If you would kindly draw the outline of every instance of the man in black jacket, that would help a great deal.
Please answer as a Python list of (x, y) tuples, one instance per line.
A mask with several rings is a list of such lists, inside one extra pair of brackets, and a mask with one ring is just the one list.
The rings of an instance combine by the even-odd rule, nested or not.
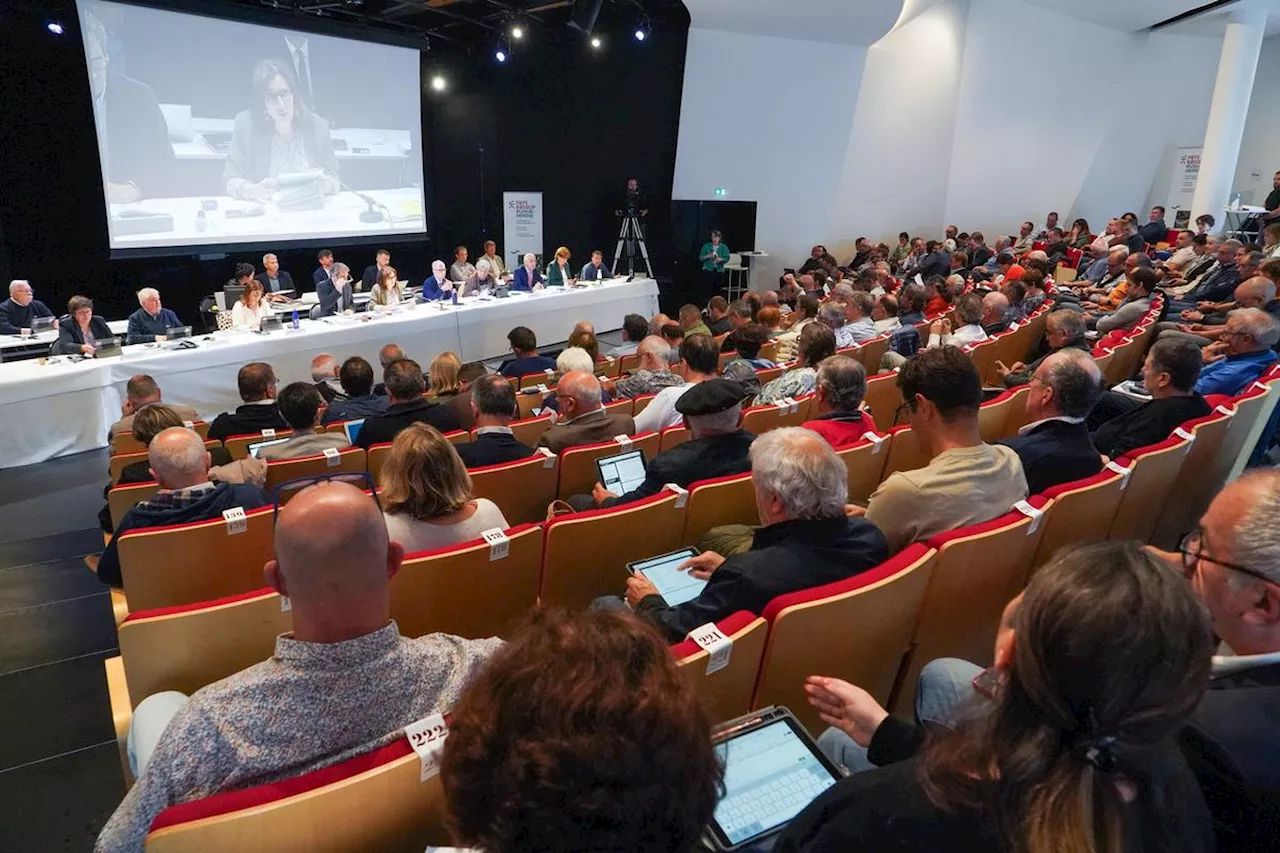
[(282, 295), (288, 291), (293, 291), (295, 297), (302, 295), (297, 293), (295, 284), (290, 273), (281, 269), (276, 254), (268, 253), (263, 256), (264, 271), (256, 274), (254, 278), (263, 286), (264, 296), (271, 301), (287, 301), (290, 297)]
[(510, 425), (516, 413), (516, 399), (514, 386), (507, 377), (494, 374), (480, 377), (470, 384), (470, 403), (477, 429), (472, 442), (454, 445), (465, 466), (469, 468), (500, 464), (524, 459), (534, 454), (534, 449), (521, 443), (514, 437)]
[(276, 394), (278, 383), (271, 365), (261, 362), (254, 362), (241, 367), (237, 378), (239, 393), (244, 403), (233, 412), (220, 414), (209, 427), (208, 438), (221, 441), (232, 436), (259, 433), (265, 429), (286, 430), (290, 428), (280, 414), (276, 401)]
[[(698, 597), (676, 607), (669, 606), (652, 583), (640, 576), (627, 579), (626, 602), (643, 618), (654, 624), (672, 641), (682, 640), (690, 631), (743, 609), (758, 614), (776, 596), (841, 580), (875, 567), (888, 557), (884, 536), (872, 523), (845, 515), (847, 471), (840, 458), (821, 436), (802, 428), (782, 428), (765, 433), (753, 443), (750, 454), (758, 513), (763, 527), (756, 531), (751, 551), (727, 558), (709, 550), (688, 561), (684, 567), (694, 576), (708, 581)], [(595, 606), (619, 607), (606, 598)]]
[(1190, 341), (1175, 339), (1160, 339), (1153, 345), (1145, 360), (1142, 373), (1144, 386), (1151, 399), (1145, 403), (1115, 391), (1105, 393), (1088, 419), (1094, 444), (1102, 454), (1114, 459), (1134, 449), (1163, 441), (1183, 422), (1208, 415), (1211, 409), (1203, 396), (1195, 391), (1203, 361), (1201, 349)]
[(656, 495), (670, 482), (687, 489), (695, 481), (749, 472), (751, 465), (748, 453), (755, 436), (742, 429), (742, 401), (748, 394), (742, 383), (728, 379), (711, 379), (697, 384), (678, 399), (675, 405), (690, 433), (689, 440), (656, 456), (648, 466), (645, 479), (639, 486), (621, 495), (609, 491), (600, 483), (596, 483), (591, 495), (574, 495), (569, 503), (577, 510), (605, 508), (637, 501)]
[(367, 449), (373, 445), (393, 441), (397, 434), (414, 423), (424, 423), (444, 433), (461, 429), (455, 414), (450, 408), (427, 399), (423, 396), (426, 386), (420, 366), (410, 359), (400, 359), (387, 366), (383, 377), (390, 401), (386, 414), (366, 419), (357, 436), (356, 445)]
[(1054, 486), (1093, 476), (1102, 470), (1102, 461), (1090, 438), (1085, 419), (1102, 394), (1103, 382), (1101, 372), (1088, 352), (1073, 348), (1065, 348), (1046, 357), (1032, 374), (1026, 408), (1033, 422), (1019, 430), (1019, 435), (998, 442), (1016, 451), (1022, 463), (1030, 494), (1039, 494)]

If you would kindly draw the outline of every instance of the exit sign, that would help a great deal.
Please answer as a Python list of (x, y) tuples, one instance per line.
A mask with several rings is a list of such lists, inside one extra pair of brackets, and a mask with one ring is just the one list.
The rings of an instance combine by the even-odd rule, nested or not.
[(715, 188), (713, 191), (714, 196), (722, 198), (727, 196), (727, 189), (723, 188)]

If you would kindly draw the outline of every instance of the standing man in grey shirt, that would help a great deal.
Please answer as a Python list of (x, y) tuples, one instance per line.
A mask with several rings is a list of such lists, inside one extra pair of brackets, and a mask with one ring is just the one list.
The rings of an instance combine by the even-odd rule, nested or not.
[(141, 851), (153, 818), (171, 805), (306, 773), (379, 748), (402, 736), (405, 726), (451, 706), (476, 669), (502, 644), (499, 639), (467, 640), (439, 633), (413, 639), (403, 637), (389, 615), (389, 580), (399, 569), (404, 553), (401, 543), (389, 540), (379, 505), (350, 484), (329, 482), (307, 488), (279, 510), (274, 559), (263, 570), (269, 584), (292, 603), (293, 632), (279, 636), (273, 658), (197, 691), (190, 699), (171, 692), (148, 697), (135, 709), (130, 737), (130, 755), (138, 780), (98, 837), (95, 851)]

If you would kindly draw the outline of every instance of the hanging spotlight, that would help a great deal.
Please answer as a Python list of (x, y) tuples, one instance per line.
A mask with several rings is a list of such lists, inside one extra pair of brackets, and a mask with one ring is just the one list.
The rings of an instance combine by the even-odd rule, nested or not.
[(648, 19), (645, 19), (639, 24), (634, 32), (635, 41), (642, 42), (646, 41), (650, 34), (651, 30), (651, 25)]
[(446, 88), (447, 84), (444, 76), (438, 75), (433, 76), (430, 83), (432, 89), (437, 92), (443, 92)]
[(495, 51), (494, 55), (497, 62), (501, 64), (505, 63), (508, 56), (505, 50), (500, 47)]
[(592, 36), (590, 40), (590, 44), (593, 49), (599, 49), (603, 46), (603, 42), (599, 36)]
[(64, 28), (62, 24), (55, 20), (51, 20), (46, 23), (46, 29), (52, 34), (59, 36), (64, 35)]
[(510, 56), (510, 47), (506, 38), (500, 36), (497, 40), (494, 50), (493, 55), (496, 61), (500, 64), (504, 64)]
[(512, 26), (510, 31), (511, 37), (516, 40), (522, 39), (524, 35), (524, 30), (522, 26), (518, 24)]

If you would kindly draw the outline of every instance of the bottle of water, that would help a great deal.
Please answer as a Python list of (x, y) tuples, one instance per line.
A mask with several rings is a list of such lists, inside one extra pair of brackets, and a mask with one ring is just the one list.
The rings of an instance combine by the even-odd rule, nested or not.
[(299, 316), (299, 312), (293, 309), (291, 321), (291, 325), (292, 329), (297, 330), (300, 328)]
[(1242, 193), (1238, 191), (1231, 196), (1231, 207), (1234, 211), (1240, 209), (1241, 205)]

